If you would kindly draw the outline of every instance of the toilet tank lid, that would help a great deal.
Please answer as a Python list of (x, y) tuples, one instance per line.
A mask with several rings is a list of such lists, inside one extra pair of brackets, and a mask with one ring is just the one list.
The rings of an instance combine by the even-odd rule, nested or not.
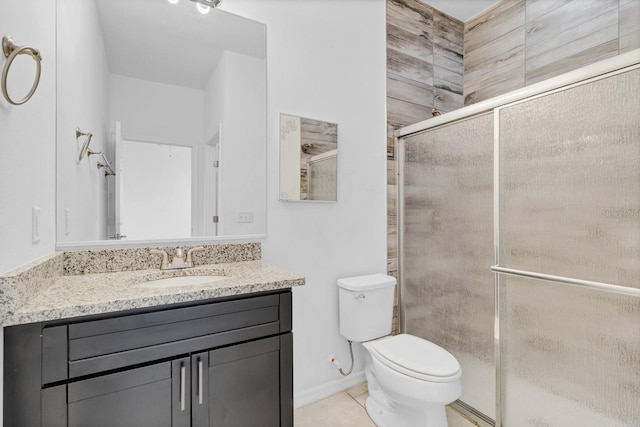
[(394, 277), (383, 274), (370, 274), (372, 275), (355, 276), (346, 278), (338, 279), (337, 284), (341, 288), (353, 291), (359, 291), (372, 290), (395, 286), (396, 280)]

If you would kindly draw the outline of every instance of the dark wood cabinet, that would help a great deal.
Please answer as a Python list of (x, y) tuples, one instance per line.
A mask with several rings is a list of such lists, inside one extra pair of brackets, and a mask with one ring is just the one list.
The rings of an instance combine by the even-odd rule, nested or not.
[[(185, 305), (44, 323), (5, 328), (5, 425), (54, 427), (147, 426), (198, 427), (213, 426), (236, 427), (293, 426), (292, 378), (291, 292), (287, 291), (232, 299), (215, 300), (195, 305)], [(38, 356), (22, 358), (25, 351)]]
[[(168, 427), (172, 426), (172, 412), (177, 408), (173, 405), (177, 397), (172, 391), (172, 363), (167, 362), (71, 383), (67, 387), (68, 427), (127, 427), (131, 426)], [(43, 425), (47, 425), (47, 421), (43, 420)]]
[(271, 338), (216, 350), (209, 352), (208, 369), (208, 387), (211, 398), (208, 422), (198, 425), (203, 427), (216, 426), (247, 426), (276, 427), (280, 425), (278, 381), (277, 377), (279, 370), (279, 350), (280, 344), (277, 339)]

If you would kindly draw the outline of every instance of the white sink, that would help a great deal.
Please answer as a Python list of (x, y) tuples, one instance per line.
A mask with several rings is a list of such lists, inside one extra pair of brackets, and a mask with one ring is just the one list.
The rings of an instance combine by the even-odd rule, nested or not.
[(159, 288), (176, 287), (203, 284), (207, 284), (226, 279), (228, 276), (210, 275), (199, 275), (197, 276), (187, 276), (175, 277), (153, 280), (133, 285), (137, 288)]

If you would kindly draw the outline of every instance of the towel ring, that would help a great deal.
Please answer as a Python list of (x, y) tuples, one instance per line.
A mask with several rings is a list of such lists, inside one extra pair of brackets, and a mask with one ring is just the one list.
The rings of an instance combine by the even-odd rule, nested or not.
[[(4, 55), (7, 59), (2, 70), (1, 81), (1, 90), (6, 100), (11, 104), (16, 105), (20, 105), (25, 103), (32, 97), (36, 90), (40, 80), (41, 70), (41, 62), (42, 58), (38, 50), (28, 46), (19, 46), (8, 36), (4, 36), (2, 40), (2, 47)], [(7, 78), (9, 69), (14, 59), (20, 54), (28, 54), (35, 60), (37, 67), (35, 79), (31, 89), (27, 95), (22, 99), (18, 101), (14, 101), (9, 95), (7, 89)]]

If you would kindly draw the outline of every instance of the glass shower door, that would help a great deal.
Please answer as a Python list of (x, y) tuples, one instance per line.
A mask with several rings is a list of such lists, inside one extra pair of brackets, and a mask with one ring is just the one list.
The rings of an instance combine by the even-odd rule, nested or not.
[(492, 419), (495, 413), (494, 312), (494, 277), (489, 268), (494, 262), (493, 225), (493, 113), (463, 120), (407, 137), (400, 141), (402, 154), (401, 240), (401, 308), (405, 332), (430, 340), (452, 353), (463, 367), (461, 401)]
[(501, 424), (505, 426), (586, 427), (636, 427), (640, 419), (640, 296), (636, 289), (640, 287), (640, 101), (640, 71), (636, 69), (499, 109), (499, 266), (528, 273), (559, 276), (548, 280), (517, 274), (499, 274)]

